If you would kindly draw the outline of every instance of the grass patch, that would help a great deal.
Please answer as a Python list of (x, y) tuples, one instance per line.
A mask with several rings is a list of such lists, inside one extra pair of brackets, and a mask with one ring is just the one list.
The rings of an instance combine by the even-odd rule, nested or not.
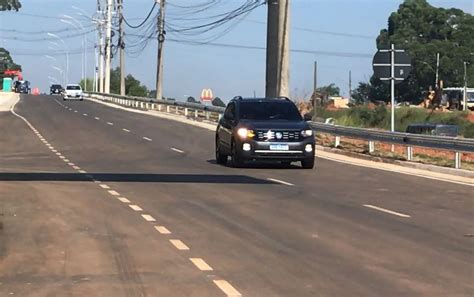
[[(395, 123), (396, 131), (401, 132), (405, 132), (408, 125), (415, 123), (430, 123), (459, 125), (460, 135), (469, 138), (474, 138), (474, 124), (468, 120), (469, 111), (439, 112), (418, 108), (402, 107), (395, 110)], [(331, 110), (317, 107), (317, 116), (320, 118), (333, 118), (338, 125), (347, 126), (367, 128), (374, 128), (390, 130), (390, 111), (386, 106), (380, 105), (375, 108), (370, 108), (364, 105), (360, 105), (349, 109)]]

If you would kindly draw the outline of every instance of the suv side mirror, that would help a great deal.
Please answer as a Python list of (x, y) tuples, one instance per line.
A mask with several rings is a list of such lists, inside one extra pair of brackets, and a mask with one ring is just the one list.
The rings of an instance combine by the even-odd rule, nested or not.
[(304, 121), (311, 121), (312, 119), (312, 115), (308, 113), (306, 114), (305, 114), (303, 118), (304, 118)]

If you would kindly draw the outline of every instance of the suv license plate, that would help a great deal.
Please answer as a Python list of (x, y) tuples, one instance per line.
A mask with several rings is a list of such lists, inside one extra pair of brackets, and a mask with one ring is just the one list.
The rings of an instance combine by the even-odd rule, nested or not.
[(288, 151), (289, 149), (289, 145), (285, 144), (273, 144), (275, 145), (270, 145), (270, 150), (281, 151)]

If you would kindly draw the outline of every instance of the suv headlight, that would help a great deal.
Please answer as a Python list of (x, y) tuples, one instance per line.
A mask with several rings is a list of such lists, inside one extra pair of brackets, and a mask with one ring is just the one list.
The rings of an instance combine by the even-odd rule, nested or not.
[(255, 135), (254, 131), (246, 128), (239, 128), (237, 131), (238, 136), (242, 139), (253, 138)]
[(313, 136), (313, 130), (309, 129), (307, 130), (305, 130), (301, 131), (301, 135), (304, 137), (308, 137)]

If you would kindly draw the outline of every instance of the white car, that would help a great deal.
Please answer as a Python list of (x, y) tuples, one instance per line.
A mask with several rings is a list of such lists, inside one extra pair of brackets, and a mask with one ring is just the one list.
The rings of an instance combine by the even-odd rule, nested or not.
[(78, 100), (82, 101), (83, 99), (83, 92), (81, 86), (77, 84), (68, 84), (65, 89), (63, 97), (63, 100), (67, 100), (69, 99), (74, 100)]

